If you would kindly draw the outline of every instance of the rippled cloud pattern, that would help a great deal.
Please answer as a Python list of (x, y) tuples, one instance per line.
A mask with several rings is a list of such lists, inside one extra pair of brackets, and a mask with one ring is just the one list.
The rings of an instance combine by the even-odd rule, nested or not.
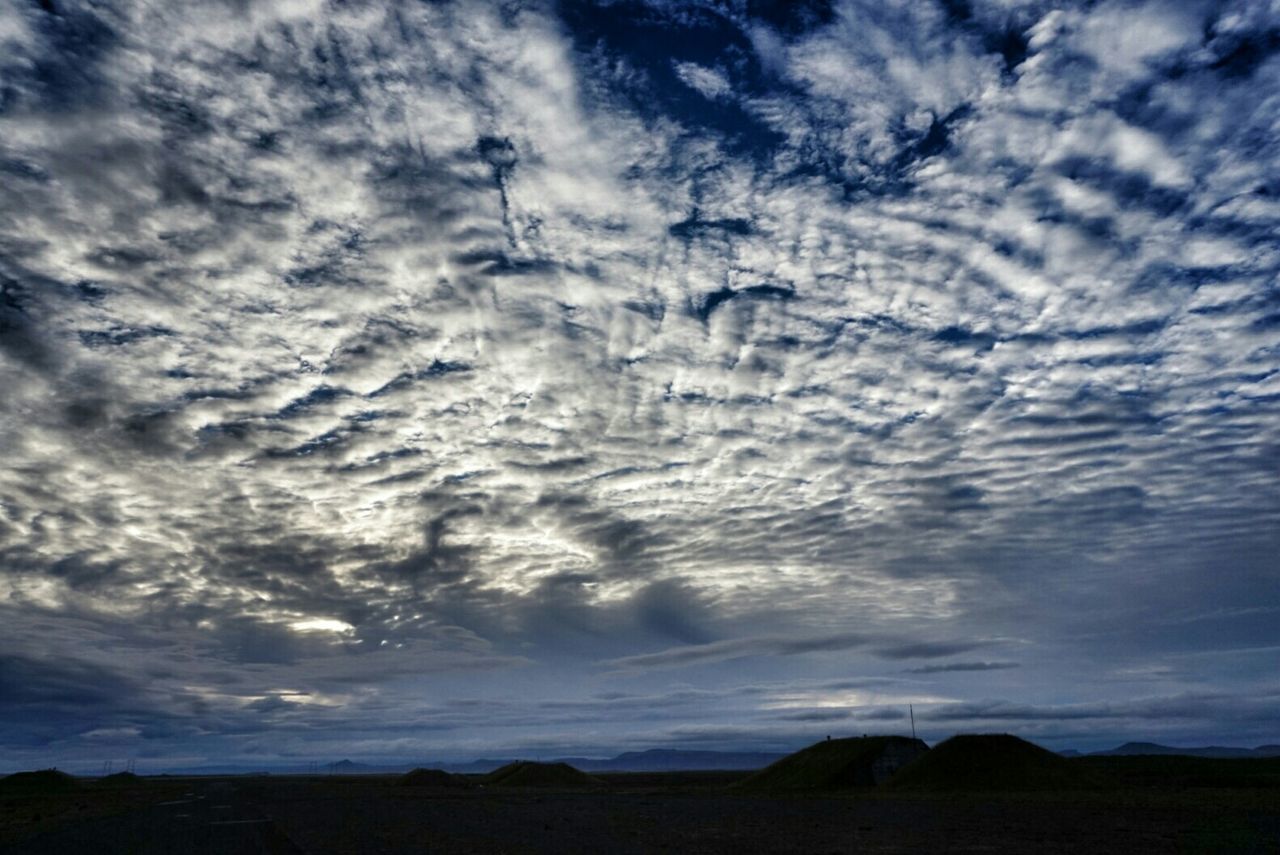
[(1265, 2), (746, 2), (376, 3), (311, 0), (177, 4), (13, 2), (0, 6), (0, 714), (3, 764), (133, 755), (154, 766), (219, 758), (470, 756), (503, 749), (578, 752), (635, 747), (793, 747), (820, 733), (899, 729), (908, 702), (928, 737), (975, 729), (1012, 730), (1055, 746), (1098, 747), (1130, 735), (1177, 741), (1277, 741), (1280, 586), (1280, 8)]

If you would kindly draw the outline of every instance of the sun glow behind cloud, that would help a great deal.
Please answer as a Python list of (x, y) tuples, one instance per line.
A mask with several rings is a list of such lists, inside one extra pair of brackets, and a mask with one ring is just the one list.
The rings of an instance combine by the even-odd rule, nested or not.
[(289, 623), (290, 628), (298, 632), (323, 632), (344, 634), (353, 632), (355, 628), (350, 624), (340, 620), (328, 618), (310, 618)]

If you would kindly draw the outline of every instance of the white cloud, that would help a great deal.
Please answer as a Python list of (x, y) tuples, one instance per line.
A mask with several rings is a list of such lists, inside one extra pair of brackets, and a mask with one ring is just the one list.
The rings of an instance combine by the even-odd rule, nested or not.
[(722, 71), (688, 62), (674, 62), (674, 69), (680, 80), (697, 91), (707, 99), (714, 100), (727, 97), (732, 93), (732, 86)]
[[(57, 103), (12, 64), (17, 109), (0, 114), (2, 375), (0, 525), (7, 607), (109, 623), (94, 645), (137, 624), (164, 653), (138, 660), (157, 669), (191, 643), (220, 663), (255, 663), (234, 697), (265, 699), (280, 685), (322, 696), (326, 684), (361, 678), (384, 686), (412, 675), (643, 658), (680, 645), (711, 651), (706, 664), (736, 660), (743, 637), (763, 670), (790, 638), (915, 628), (1026, 635), (1059, 652), (1087, 646), (1073, 616), (1117, 607), (1102, 578), (1147, 605), (1151, 586), (1222, 606), (1255, 593), (1212, 584), (1210, 539), (1232, 537), (1249, 568), (1266, 556), (1277, 497), (1265, 478), (1274, 452), (1275, 107), (1266, 66), (1255, 84), (1218, 83), (1198, 53), (1180, 78), (1153, 76), (1187, 41), (1184, 21), (1153, 6), (1048, 15), (1031, 29), (1031, 56), (1013, 75), (983, 43), (984, 10), (960, 34), (932, 8), (846, 3), (833, 26), (789, 37), (753, 32), (771, 81), (735, 93), (726, 66), (678, 60), (676, 76), (709, 99), (730, 99), (785, 138), (772, 152), (742, 154), (729, 134), (610, 89), (644, 84), (641, 70), (582, 52), (562, 23), (535, 9), (504, 16), (486, 4), (399, 10), (291, 3), (234, 26), (198, 11), (123, 19), (86, 72), (94, 96)], [(0, 31), (53, 56), (27, 19), (8, 16)], [(1143, 80), (1151, 93), (1136, 107), (1118, 96)], [(1136, 33), (1117, 29), (1129, 13), (1152, 25)], [(875, 657), (849, 646), (850, 663), (876, 668)], [(1040, 587), (1062, 607), (1042, 613)]]

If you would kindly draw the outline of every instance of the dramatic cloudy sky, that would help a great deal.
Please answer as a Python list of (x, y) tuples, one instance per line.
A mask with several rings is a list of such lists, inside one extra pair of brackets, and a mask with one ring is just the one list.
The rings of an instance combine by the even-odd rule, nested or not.
[(595, 753), (645, 747), (792, 749), (819, 735), (903, 731), (909, 703), (926, 739), (972, 730), (1012, 731), (1054, 747), (1100, 748), (1128, 738), (1242, 744), (1280, 741), (1280, 11), (1276, 2), (1050, 2), (1039, 0), (847, 0), (843, 2), (236, 2), (193, 4), (2, 0), (0, 33), (0, 767), (137, 757), (142, 768), (188, 763)]

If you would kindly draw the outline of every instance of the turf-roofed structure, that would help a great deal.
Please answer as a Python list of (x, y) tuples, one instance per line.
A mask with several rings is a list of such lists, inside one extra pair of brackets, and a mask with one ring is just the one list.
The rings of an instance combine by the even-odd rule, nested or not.
[(139, 776), (129, 771), (123, 771), (101, 777), (96, 783), (99, 787), (130, 787), (137, 786), (143, 783), (143, 779)]
[(895, 790), (942, 792), (1001, 791), (1039, 791), (1085, 789), (1092, 787), (1095, 782), (1084, 770), (1072, 761), (1017, 737), (1006, 734), (954, 735), (900, 770), (888, 785)]
[(740, 783), (739, 788), (748, 790), (817, 791), (876, 786), (884, 783), (901, 767), (928, 751), (928, 747), (922, 740), (900, 736), (872, 736), (824, 740), (779, 760)]
[(76, 790), (81, 785), (73, 776), (54, 769), (46, 770), (19, 772), (0, 778), (0, 791), (28, 793), (52, 793)]

